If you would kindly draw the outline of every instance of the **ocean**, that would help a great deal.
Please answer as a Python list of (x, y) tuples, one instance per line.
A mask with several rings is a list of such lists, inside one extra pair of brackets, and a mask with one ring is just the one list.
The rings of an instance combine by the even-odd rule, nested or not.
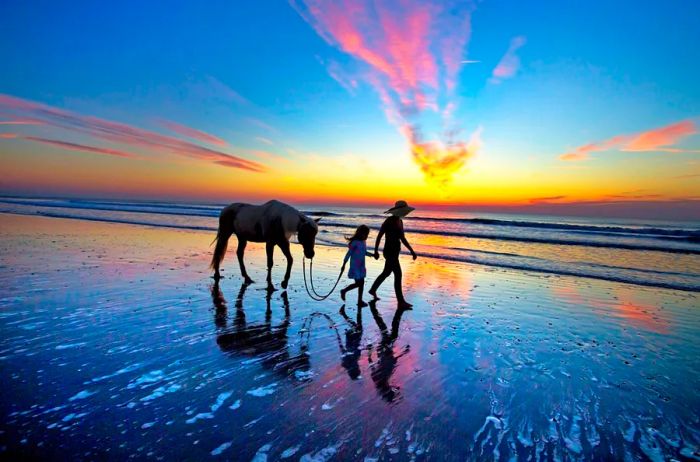
[[(451, 211), (417, 210), (404, 219), (407, 238), (420, 256), (496, 267), (599, 279), (639, 285), (700, 292), (700, 223), (620, 219), (477, 213)], [(226, 204), (190, 204), (186, 203), (73, 199), (0, 197), (0, 213), (44, 216), (184, 229), (216, 231), (219, 212)], [(367, 247), (371, 249), (384, 216), (381, 209), (313, 206), (299, 208), (307, 215), (321, 219), (317, 245), (345, 246), (344, 236), (350, 234), (357, 225), (366, 224), (372, 229)]]

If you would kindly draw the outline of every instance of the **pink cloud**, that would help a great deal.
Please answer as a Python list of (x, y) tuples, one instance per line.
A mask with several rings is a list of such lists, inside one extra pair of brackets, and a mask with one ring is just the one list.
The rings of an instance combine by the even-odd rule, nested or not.
[(41, 122), (37, 120), (27, 119), (16, 119), (14, 120), (0, 121), (0, 125), (39, 125), (42, 123)]
[(200, 130), (171, 121), (163, 120), (159, 123), (172, 132), (173, 132), (202, 142), (219, 146), (224, 147), (228, 146), (227, 142), (220, 138)]
[[(450, 175), (445, 174), (458, 164), (462, 166), (465, 162), (454, 162), (454, 154), (464, 142), (440, 141), (417, 141), (415, 137), (425, 110), (443, 114), (446, 124), (451, 123), (451, 116), (456, 108), (454, 96), (458, 74), (464, 62), (464, 51), (471, 33), (471, 7), (450, 2), (407, 0), (376, 2), (368, 0), (291, 0), (292, 4), (302, 16), (326, 42), (353, 57), (363, 65), (365, 71), (360, 73), (361, 79), (376, 90), (388, 119), (405, 136), (411, 148), (413, 158), (429, 180), (434, 179), (426, 165), (434, 165), (440, 172), (441, 184), (446, 184)], [(329, 74), (352, 92), (357, 84), (355, 79), (351, 86), (336, 62), (328, 66)], [(415, 155), (413, 147), (428, 155)], [(436, 150), (427, 146), (444, 146)], [(422, 164), (418, 159), (430, 159)], [(469, 158), (460, 154), (459, 159)]]
[(126, 158), (136, 158), (140, 156), (128, 152), (106, 148), (68, 142), (31, 136), (22, 137), (22, 138), (28, 140), (57, 147), (75, 151), (81, 151), (102, 154)]
[(1, 135), (0, 133), (0, 138), (5, 139), (11, 139), (18, 138), (19, 135), (14, 133), (2, 133)]
[(591, 153), (612, 150), (618, 150), (628, 152), (646, 152), (651, 151), (660, 152), (699, 152), (695, 150), (690, 150), (671, 147), (686, 137), (698, 133), (692, 120), (685, 120), (673, 124), (632, 135), (619, 135), (600, 142), (595, 142), (580, 146), (569, 152), (559, 156), (559, 160), (570, 161), (576, 161), (587, 160)]
[(0, 94), (0, 111), (13, 113), (18, 118), (28, 118), (39, 121), (47, 126), (64, 130), (70, 133), (84, 135), (103, 141), (127, 146), (129, 152), (133, 150), (142, 150), (148, 153), (181, 156), (256, 172), (261, 172), (267, 170), (264, 165), (218, 150), (199, 145), (189, 141), (124, 124), (95, 117), (81, 115), (35, 102)]
[(674, 145), (682, 139), (686, 137), (697, 133), (697, 130), (693, 122), (689, 120), (685, 120), (670, 125), (638, 134), (627, 143), (622, 150), (627, 151), (657, 151), (680, 152), (681, 150), (665, 147)]
[(499, 83), (503, 80), (514, 76), (520, 68), (520, 60), (516, 53), (527, 42), (524, 36), (519, 36), (512, 39), (508, 49), (492, 72), (491, 83)]

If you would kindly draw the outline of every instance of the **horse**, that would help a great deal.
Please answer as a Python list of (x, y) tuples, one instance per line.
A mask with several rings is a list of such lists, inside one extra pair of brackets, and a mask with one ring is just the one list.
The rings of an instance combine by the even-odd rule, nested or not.
[(282, 283), (283, 290), (287, 288), (290, 276), (293, 259), (290, 250), (289, 241), (292, 235), (297, 234), (299, 242), (302, 246), (306, 258), (313, 259), (315, 253), (314, 248), (316, 236), (318, 232), (318, 219), (314, 220), (308, 217), (289, 205), (276, 200), (272, 200), (260, 205), (254, 205), (242, 203), (234, 203), (224, 208), (220, 214), (217, 235), (214, 241), (216, 245), (210, 266), (215, 272), (213, 276), (216, 282), (221, 278), (220, 271), (220, 265), (226, 253), (228, 242), (232, 234), (236, 235), (238, 241), (237, 254), (240, 270), (246, 284), (250, 284), (254, 282), (249, 276), (246, 270), (244, 260), (244, 254), (247, 242), (262, 242), (266, 243), (267, 265), (267, 278), (268, 290), (274, 290), (271, 278), (271, 273), (273, 262), (274, 247), (278, 246), (286, 258), (287, 262), (286, 272)]

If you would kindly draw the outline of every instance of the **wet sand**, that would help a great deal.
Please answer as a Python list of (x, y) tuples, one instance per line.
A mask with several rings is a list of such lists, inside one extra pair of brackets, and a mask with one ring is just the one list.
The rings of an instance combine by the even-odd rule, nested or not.
[[(292, 247), (296, 259), (289, 290), (266, 294), (263, 246), (250, 244), (245, 259), (256, 285), (242, 286), (233, 252), (226, 257), (222, 283), (214, 285), (208, 269), (213, 233), (0, 214), (0, 366), (3, 386), (0, 390), (0, 457), (7, 460), (30, 457), (44, 460), (205, 459), (267, 460), (418, 460), (663, 459), (697, 460), (700, 441), (700, 301), (697, 293), (443, 261), (402, 257), (406, 296), (415, 305), (412, 311), (396, 312), (390, 277), (380, 290), (381, 301), (357, 312), (353, 291), (343, 312), (338, 293), (322, 303), (310, 300), (303, 287), (300, 246)], [(316, 286), (322, 293), (333, 284), (344, 253), (342, 249), (318, 246), (315, 270)], [(278, 287), (284, 270), (284, 257), (277, 251), (274, 279)], [(382, 263), (368, 259), (368, 284), (380, 272)]]

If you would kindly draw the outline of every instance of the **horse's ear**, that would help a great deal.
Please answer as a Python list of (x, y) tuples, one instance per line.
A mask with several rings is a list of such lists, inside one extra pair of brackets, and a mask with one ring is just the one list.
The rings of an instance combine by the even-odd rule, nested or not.
[(318, 223), (320, 222), (322, 218), (320, 216), (319, 218), (315, 218), (314, 220), (317, 224)]

